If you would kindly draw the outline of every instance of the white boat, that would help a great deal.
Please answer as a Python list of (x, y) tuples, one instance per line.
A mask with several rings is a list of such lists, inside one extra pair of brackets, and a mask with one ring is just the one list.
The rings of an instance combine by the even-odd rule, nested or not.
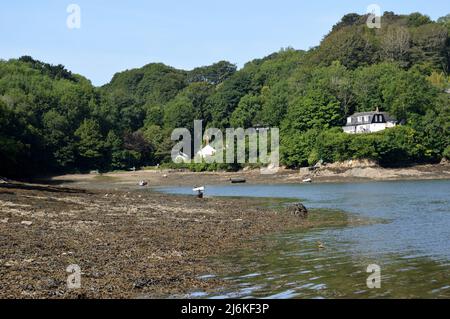
[(204, 195), (205, 187), (203, 186), (201, 187), (197, 187), (193, 189), (193, 192), (197, 192), (197, 196), (199, 199), (203, 199)]
[(312, 179), (310, 178), (306, 179), (305, 180), (304, 178), (303, 183), (312, 183)]
[(204, 192), (205, 191), (205, 187), (203, 185), (202, 187), (195, 188), (194, 187), (193, 192)]
[(143, 180), (139, 182), (139, 186), (143, 187), (148, 185), (148, 182), (147, 181), (143, 181)]

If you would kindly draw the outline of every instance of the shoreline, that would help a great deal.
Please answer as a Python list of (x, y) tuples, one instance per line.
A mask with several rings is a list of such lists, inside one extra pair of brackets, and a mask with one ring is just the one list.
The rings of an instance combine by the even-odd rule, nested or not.
[[(230, 183), (230, 178), (245, 177), (249, 184), (263, 184), (300, 183), (303, 175), (296, 171), (281, 170), (276, 176), (262, 175), (257, 171), (230, 173), (198, 173), (148, 170), (144, 171), (81, 175), (65, 175), (42, 181), (38, 184), (0, 184), (0, 284), (3, 288), (0, 292), (0, 298), (147, 298), (188, 297), (190, 292), (199, 291), (209, 292), (228, 287), (227, 283), (209, 275), (220, 275), (235, 269), (236, 265), (218, 264), (214, 258), (239, 249), (264, 250), (270, 242), (261, 239), (281, 233), (327, 227), (346, 227), (375, 221), (362, 220), (349, 213), (325, 210), (312, 210), (306, 221), (287, 212), (281, 205), (292, 199), (237, 197), (206, 197), (201, 201), (194, 196), (165, 194), (157, 191), (153, 187), (208, 185)], [(321, 183), (342, 182), (366, 182), (378, 179), (348, 177), (348, 169), (329, 175), (329, 168), (320, 169), (315, 182)], [(414, 167), (423, 174), (410, 174), (409, 179), (446, 179), (448, 165)], [(69, 291), (66, 284), (68, 273), (64, 271), (70, 264), (79, 264), (82, 270), (82, 289)], [(137, 187), (137, 182), (143, 179), (148, 180), (148, 187)]]
[[(237, 249), (248, 248), (256, 250), (265, 248), (257, 238), (287, 231), (303, 230), (316, 227), (343, 226), (359, 222), (346, 213), (314, 209), (306, 221), (277, 207), (286, 199), (237, 198), (206, 198), (200, 201), (193, 196), (169, 195), (151, 191), (141, 192), (137, 191), (66, 188), (59, 186), (20, 184), (0, 185), (0, 272), (1, 298), (155, 298), (186, 295), (195, 290), (210, 291), (226, 287), (227, 283), (214, 278), (206, 280), (201, 276), (224, 273), (237, 266), (216, 263), (211, 258)], [(82, 288), (77, 290), (67, 290), (67, 267), (73, 264), (79, 265), (82, 272)]]
[(304, 179), (311, 178), (313, 183), (346, 183), (380, 181), (429, 180), (450, 179), (450, 163), (420, 165), (404, 168), (380, 168), (369, 163), (351, 162), (346, 163), (326, 165), (313, 171), (307, 169), (293, 170), (282, 168), (274, 175), (262, 175), (259, 170), (246, 170), (235, 172), (195, 172), (164, 169), (143, 170), (132, 172), (127, 171), (98, 174), (70, 174), (33, 180), (37, 182), (50, 182), (57, 185), (80, 187), (99, 187), (103, 189), (111, 187), (117, 190), (134, 188), (141, 179), (147, 181), (149, 187), (162, 186), (196, 186), (226, 184), (230, 184), (230, 178), (244, 178), (248, 184), (284, 184), (303, 183)]

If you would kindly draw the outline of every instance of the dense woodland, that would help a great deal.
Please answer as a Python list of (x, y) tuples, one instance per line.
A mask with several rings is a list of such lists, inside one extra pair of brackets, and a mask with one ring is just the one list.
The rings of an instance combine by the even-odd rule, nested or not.
[[(170, 139), (171, 131), (178, 126), (192, 129), (194, 119), (204, 119), (204, 127), (248, 127), (259, 125), (281, 128), (281, 163), (291, 168), (311, 165), (321, 159), (331, 162), (355, 158), (373, 159), (385, 166), (438, 162), (444, 157), (450, 158), (450, 94), (444, 92), (449, 89), (450, 53), (450, 14), (435, 21), (422, 14), (399, 15), (387, 11), (382, 17), (382, 29), (369, 29), (365, 23), (368, 17), (349, 13), (324, 38), (319, 46), (304, 52), (287, 48), (264, 58), (251, 61), (241, 69), (226, 61), (188, 71), (180, 70), (161, 64), (150, 64), (140, 68), (117, 73), (109, 84), (98, 88), (93, 86), (90, 81), (65, 69), (62, 65), (54, 66), (26, 57), (0, 62), (0, 176), (12, 176), (84, 171), (95, 169), (107, 171), (169, 163), (173, 143)], [(390, 113), (404, 124), (379, 133), (355, 135), (344, 134), (341, 128), (347, 116), (358, 111), (372, 111), (377, 108)], [(238, 168), (203, 165), (201, 169), (216, 168)]]

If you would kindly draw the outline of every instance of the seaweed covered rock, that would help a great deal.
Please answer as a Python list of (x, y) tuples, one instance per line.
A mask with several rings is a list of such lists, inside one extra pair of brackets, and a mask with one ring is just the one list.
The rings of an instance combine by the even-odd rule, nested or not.
[(303, 219), (306, 219), (308, 216), (308, 211), (306, 207), (301, 203), (294, 203), (296, 204), (292, 204), (287, 207), (287, 211), (291, 214), (295, 216), (297, 216)]

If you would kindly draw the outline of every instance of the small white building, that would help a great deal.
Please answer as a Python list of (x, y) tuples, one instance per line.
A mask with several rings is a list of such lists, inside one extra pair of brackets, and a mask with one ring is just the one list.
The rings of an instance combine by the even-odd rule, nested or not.
[(207, 145), (199, 151), (197, 152), (197, 156), (201, 157), (202, 158), (211, 157), (215, 155), (217, 151), (213, 147), (208, 144), (209, 145)]
[(347, 124), (343, 128), (344, 132), (350, 134), (372, 133), (382, 131), (388, 128), (396, 127), (397, 121), (393, 118), (386, 112), (379, 112), (378, 110), (374, 112), (370, 112), (356, 113), (351, 116), (347, 118)]

